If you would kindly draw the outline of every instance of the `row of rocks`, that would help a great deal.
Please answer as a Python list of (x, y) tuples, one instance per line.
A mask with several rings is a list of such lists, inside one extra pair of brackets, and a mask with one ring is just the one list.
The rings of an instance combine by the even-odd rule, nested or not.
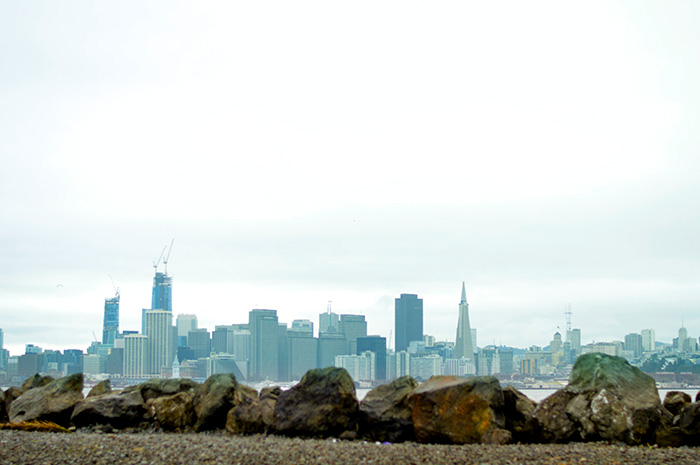
[(239, 383), (232, 374), (214, 375), (201, 384), (188, 379), (155, 379), (114, 393), (107, 382), (98, 385), (83, 399), (83, 376), (77, 373), (57, 380), (36, 375), (19, 387), (0, 393), (0, 418), (15, 422), (27, 420), (47, 420), (66, 427), (97, 429), (102, 431), (160, 429), (167, 431), (207, 431), (225, 429), (233, 434), (277, 434), (285, 436), (359, 438), (382, 442), (405, 442), (460, 444), (473, 443), (502, 444), (514, 442), (527, 443), (562, 443), (580, 441), (602, 441), (675, 446), (700, 444), (700, 403), (681, 393), (670, 393), (661, 404), (653, 379), (622, 359), (601, 354), (587, 354), (576, 360), (568, 385), (538, 404), (510, 386), (503, 388), (494, 377), (471, 377), (437, 376), (420, 385), (408, 376), (371, 390), (361, 402), (357, 400), (353, 381), (344, 369), (332, 367), (310, 371), (292, 389), (266, 388), (260, 392)]

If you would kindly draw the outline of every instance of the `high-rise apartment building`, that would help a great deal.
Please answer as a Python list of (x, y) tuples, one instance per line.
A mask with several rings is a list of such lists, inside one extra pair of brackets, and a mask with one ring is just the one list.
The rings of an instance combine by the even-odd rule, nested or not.
[(124, 338), (124, 367), (123, 372), (125, 377), (130, 378), (141, 378), (148, 374), (147, 368), (148, 356), (148, 336), (137, 334), (127, 334)]
[(148, 360), (147, 367), (148, 373), (160, 375), (163, 368), (170, 368), (172, 364), (175, 354), (174, 354), (172, 318), (172, 312), (164, 310), (148, 310), (145, 315), (145, 335), (148, 336)]
[(348, 354), (357, 354), (357, 347), (356, 342), (358, 337), (362, 337), (367, 336), (367, 323), (364, 315), (360, 315), (340, 314), (340, 331), (345, 337), (348, 344)]
[(647, 352), (651, 352), (655, 351), (655, 331), (652, 329), (643, 329), (641, 332), (642, 339), (642, 343), (643, 351)]
[(249, 321), (248, 326), (250, 334), (249, 380), (276, 380), (279, 375), (279, 324), (276, 310), (262, 309), (255, 309), (249, 312)]
[(461, 300), (459, 306), (459, 313), (455, 347), (454, 354), (455, 358), (464, 358), (475, 361), (473, 349), (474, 345), (472, 341), (472, 333), (469, 318), (469, 307), (467, 302), (465, 284), (463, 281)]
[(634, 357), (641, 357), (643, 350), (643, 339), (641, 334), (635, 333), (630, 333), (625, 336), (624, 349), (632, 352)]
[(119, 313), (120, 295), (118, 290), (113, 298), (105, 299), (103, 322), (102, 344), (113, 346), (116, 339), (119, 333)]
[(423, 341), (423, 300), (418, 298), (416, 294), (401, 294), (400, 297), (395, 299), (395, 352), (407, 350), (411, 341)]

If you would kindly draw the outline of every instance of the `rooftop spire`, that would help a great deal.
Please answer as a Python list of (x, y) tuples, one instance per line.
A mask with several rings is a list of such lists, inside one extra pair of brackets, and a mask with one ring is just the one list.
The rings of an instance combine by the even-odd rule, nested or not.
[(461, 298), (461, 302), (466, 302), (466, 294), (465, 283), (463, 280), (462, 293)]

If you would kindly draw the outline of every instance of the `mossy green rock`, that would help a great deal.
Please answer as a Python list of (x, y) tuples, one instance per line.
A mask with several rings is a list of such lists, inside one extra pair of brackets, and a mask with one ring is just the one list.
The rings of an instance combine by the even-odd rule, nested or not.
[(77, 373), (56, 380), (52, 379), (46, 384), (29, 389), (12, 403), (9, 412), (9, 418), (11, 422), (17, 422), (35, 420), (53, 422), (65, 427), (69, 426), (72, 413), (77, 403), (83, 400), (83, 373)]
[[(624, 442), (630, 444), (654, 443), (657, 429), (661, 426), (662, 410), (661, 402), (653, 379), (621, 358), (600, 353), (593, 353), (580, 356), (574, 365), (568, 386), (539, 404), (534, 414), (541, 427), (541, 439), (546, 442), (560, 442), (570, 440), (599, 441), (599, 440)], [(562, 434), (562, 420), (571, 425), (571, 430), (567, 429), (566, 434)]]

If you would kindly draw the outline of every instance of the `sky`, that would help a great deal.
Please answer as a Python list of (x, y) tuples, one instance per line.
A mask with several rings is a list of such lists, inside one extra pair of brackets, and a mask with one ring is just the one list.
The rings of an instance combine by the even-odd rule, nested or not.
[(86, 348), (102, 328), (104, 299), (115, 295), (111, 279), (121, 292), (121, 329), (140, 329), (141, 309), (149, 307), (155, 260), (174, 238), (167, 271), (173, 278), (173, 312), (197, 314), (200, 327), (247, 322), (251, 308), (276, 308), (281, 322), (317, 318), (331, 300), (334, 313), (366, 314), (369, 334), (392, 335), (395, 299), (402, 293), (415, 293), (424, 301), (424, 333), (454, 342), (462, 282), (466, 283), (471, 322), (480, 345), (546, 346), (556, 331), (564, 332), (566, 305), (571, 305), (573, 327), (582, 329), (582, 342), (624, 340), (625, 334), (653, 327), (657, 340), (669, 343), (683, 324), (691, 336), (700, 336), (700, 130), (700, 4), (694, 1), (472, 2), (359, 1), (355, 2), (9, 1), (0, 1), (0, 320), (6, 349), (18, 356), (29, 342), (47, 349)]

